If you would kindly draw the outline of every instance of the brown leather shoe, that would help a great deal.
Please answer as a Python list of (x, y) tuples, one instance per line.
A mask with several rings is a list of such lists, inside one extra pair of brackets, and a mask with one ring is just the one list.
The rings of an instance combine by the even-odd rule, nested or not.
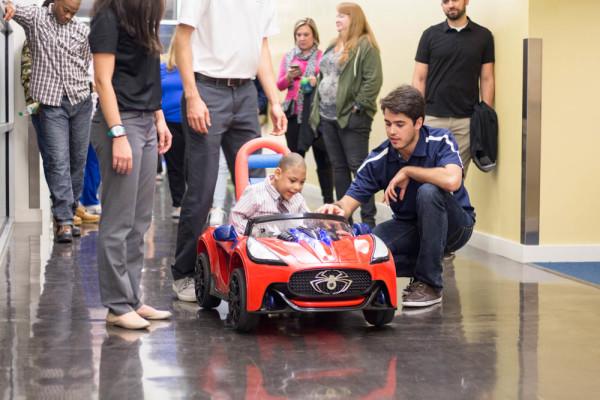
[(72, 230), (71, 225), (56, 225), (55, 230), (55, 238), (56, 242), (61, 243), (71, 243), (72, 241)]
[(76, 215), (74, 215), (73, 218), (73, 225), (76, 226), (80, 226), (82, 223), (82, 219)]
[(81, 218), (82, 222), (87, 224), (92, 223), (98, 223), (100, 219), (100, 217), (101, 216), (88, 213), (86, 209), (82, 206), (78, 206), (75, 213), (77, 217)]
[(118, 326), (127, 329), (144, 329), (150, 326), (150, 323), (135, 312), (136, 311), (132, 311), (118, 316), (110, 312), (107, 313), (106, 322), (109, 324)]
[(442, 302), (442, 290), (434, 288), (422, 282), (414, 280), (408, 287), (402, 297), (402, 305), (405, 307), (427, 307)]
[(146, 305), (143, 305), (135, 311), (141, 317), (150, 320), (160, 320), (169, 319), (173, 314), (169, 311), (158, 310), (150, 306)]

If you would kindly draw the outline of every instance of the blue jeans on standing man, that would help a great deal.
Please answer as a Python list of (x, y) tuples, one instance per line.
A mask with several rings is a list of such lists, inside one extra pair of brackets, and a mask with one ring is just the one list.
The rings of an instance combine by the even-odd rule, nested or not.
[(417, 218), (413, 220), (392, 219), (376, 226), (373, 233), (383, 240), (393, 254), (398, 276), (411, 276), (416, 280), (438, 289), (442, 289), (443, 285), (442, 276), (442, 260), (444, 253), (453, 252), (465, 245), (471, 236), (475, 222), (475, 213), (464, 209), (458, 204), (453, 195), (432, 184), (425, 183), (421, 185), (417, 191), (416, 205), (417, 209)]
[(73, 106), (65, 95), (59, 107), (44, 105), (40, 106), (39, 113), (40, 131), (36, 129), (39, 149), (42, 157), (45, 177), (49, 187), (52, 203), (52, 212), (57, 225), (72, 225), (74, 212), (83, 188), (83, 177), (90, 136), (90, 120), (92, 109), (91, 96)]

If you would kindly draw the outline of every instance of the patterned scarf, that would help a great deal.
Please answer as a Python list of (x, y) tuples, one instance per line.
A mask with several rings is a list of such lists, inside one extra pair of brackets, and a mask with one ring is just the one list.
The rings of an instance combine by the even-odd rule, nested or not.
[[(315, 43), (308, 54), (304, 55), (302, 51), (297, 46), (286, 54), (285, 65), (285, 70), (287, 71), (292, 61), (296, 58), (304, 61), (308, 60), (307, 66), (303, 75), (304, 77), (315, 76), (315, 72), (317, 67), (317, 61), (318, 49)], [(298, 124), (301, 124), (301, 120), (304, 103), (304, 92), (299, 88), (296, 100), (295, 101), (297, 106), (297, 120)], [(287, 111), (293, 103), (294, 99), (286, 99), (283, 104), (284, 111)]]

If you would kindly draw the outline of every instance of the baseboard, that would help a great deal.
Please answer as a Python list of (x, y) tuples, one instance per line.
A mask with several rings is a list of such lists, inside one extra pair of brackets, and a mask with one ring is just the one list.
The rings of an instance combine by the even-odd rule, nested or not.
[(473, 247), (517, 261), (523, 263), (548, 262), (581, 262), (600, 261), (600, 244), (584, 245), (523, 245), (519, 243), (496, 236), (479, 232), (474, 232), (468, 244)]

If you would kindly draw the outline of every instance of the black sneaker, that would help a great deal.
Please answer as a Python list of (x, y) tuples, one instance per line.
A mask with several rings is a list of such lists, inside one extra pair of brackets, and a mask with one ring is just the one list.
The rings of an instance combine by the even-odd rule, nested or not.
[(59, 243), (71, 243), (73, 235), (72, 234), (72, 230), (71, 225), (59, 225), (56, 227), (55, 236), (55, 240)]
[(80, 237), (81, 235), (81, 228), (77, 226), (72, 226), (72, 237)]
[(409, 286), (405, 295), (403, 293), (402, 304), (405, 307), (426, 307), (442, 302), (442, 292), (440, 289), (436, 289), (420, 281), (414, 281)]

